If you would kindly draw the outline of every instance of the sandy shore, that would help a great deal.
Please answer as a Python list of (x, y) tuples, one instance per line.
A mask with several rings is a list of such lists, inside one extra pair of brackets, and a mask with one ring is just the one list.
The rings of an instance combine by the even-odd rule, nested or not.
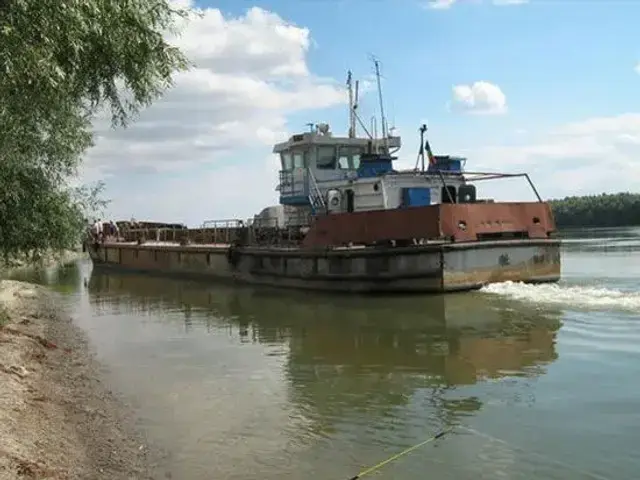
[(85, 334), (61, 311), (56, 295), (42, 287), (20, 282), (2, 280), (0, 284), (0, 393), (0, 479), (111, 479), (151, 479), (147, 467), (147, 449), (143, 440), (134, 433), (131, 414), (122, 402), (107, 389), (101, 378), (100, 366), (92, 355)]

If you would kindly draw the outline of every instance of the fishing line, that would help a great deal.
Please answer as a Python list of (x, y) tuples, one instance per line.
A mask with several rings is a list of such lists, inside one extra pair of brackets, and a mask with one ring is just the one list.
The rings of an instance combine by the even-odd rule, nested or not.
[(455, 427), (450, 427), (435, 435), (413, 446), (406, 449), (399, 453), (394, 455), (383, 461), (377, 464), (362, 471), (356, 475), (348, 479), (350, 480), (356, 480), (377, 470), (388, 464), (409, 453), (417, 449), (442, 437), (446, 434), (450, 432)]
[(515, 446), (502, 439), (486, 434), (472, 428), (459, 424), (448, 428), (431, 437), (400, 452), (375, 465), (365, 469), (356, 475), (348, 479), (351, 480), (357, 480), (380, 469), (390, 463), (422, 447), (443, 437), (448, 433), (457, 428), (464, 430), (472, 434), (497, 442), (506, 446), (511, 449), (536, 456), (545, 461), (550, 462), (567, 469), (583, 475), (594, 480), (610, 480), (609, 478), (593, 473), (586, 471), (552, 458), (533, 451), (529, 451), (523, 448)]

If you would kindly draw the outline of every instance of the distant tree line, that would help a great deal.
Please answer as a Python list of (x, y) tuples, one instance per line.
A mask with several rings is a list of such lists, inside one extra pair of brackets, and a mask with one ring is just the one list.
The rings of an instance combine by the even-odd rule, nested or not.
[(561, 228), (574, 227), (607, 227), (640, 226), (640, 194), (622, 193), (567, 197), (550, 201), (555, 218), (557, 226)]

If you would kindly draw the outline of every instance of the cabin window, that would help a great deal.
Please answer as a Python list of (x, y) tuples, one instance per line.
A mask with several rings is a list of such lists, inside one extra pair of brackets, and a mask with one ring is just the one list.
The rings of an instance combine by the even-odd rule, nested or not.
[(316, 165), (318, 169), (327, 169), (332, 170), (336, 168), (336, 157), (335, 148), (332, 146), (319, 146), (317, 149), (317, 156)]
[(293, 168), (296, 169), (304, 168), (305, 166), (305, 160), (304, 162), (305, 153), (303, 152), (294, 152), (293, 155)]
[(293, 168), (293, 157), (291, 153), (290, 152), (286, 152), (281, 154), (281, 158), (282, 170), (285, 171), (291, 171)]
[(359, 147), (348, 146), (344, 146), (339, 148), (339, 154), (338, 165), (340, 169), (350, 170), (359, 168), (360, 163), (360, 156), (363, 150)]

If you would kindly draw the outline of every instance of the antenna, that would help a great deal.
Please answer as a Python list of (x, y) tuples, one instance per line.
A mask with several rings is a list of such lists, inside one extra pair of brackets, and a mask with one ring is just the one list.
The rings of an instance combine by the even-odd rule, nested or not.
[(423, 174), (425, 171), (425, 134), (427, 130), (426, 124), (424, 124), (419, 128), (420, 136), (420, 143), (418, 155), (416, 160), (416, 164), (414, 170), (417, 171), (418, 169), (418, 165), (421, 161), (421, 170)]
[(359, 123), (362, 129), (371, 140), (373, 137), (361, 120), (356, 111), (358, 106), (359, 94), (359, 81), (355, 80), (355, 96), (353, 86), (354, 86), (352, 72), (349, 70), (347, 74), (347, 79), (346, 83), (348, 88), (349, 102), (349, 127), (348, 138), (356, 138), (357, 134), (357, 128), (356, 121)]
[(315, 132), (314, 131), (315, 123), (311, 122), (309, 123), (304, 124), (309, 127), (311, 133)]
[(348, 90), (349, 104), (349, 123), (348, 138), (355, 138), (355, 130), (354, 99), (353, 90), (352, 73), (350, 69), (347, 74), (347, 80), (346, 82)]
[(378, 150), (377, 145), (377, 125), (376, 118), (377, 117), (373, 116), (371, 118), (371, 125), (373, 136), (374, 143), (376, 144), (376, 151)]
[(381, 86), (380, 63), (378, 59), (372, 56), (372, 59), (374, 64), (377, 83), (378, 92), (380, 108), (381, 118), (381, 131), (385, 149), (388, 150), (387, 135), (386, 121), (384, 111), (383, 98)]

